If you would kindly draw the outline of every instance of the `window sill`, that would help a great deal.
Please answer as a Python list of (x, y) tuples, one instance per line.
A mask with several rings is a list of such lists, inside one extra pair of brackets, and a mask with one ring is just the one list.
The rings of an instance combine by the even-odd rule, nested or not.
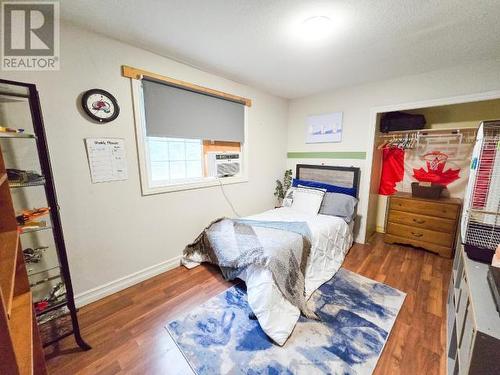
[(248, 182), (248, 176), (236, 176), (234, 177), (229, 177), (218, 179), (212, 178), (208, 178), (205, 180), (194, 182), (188, 182), (164, 186), (154, 187), (149, 187), (143, 186), (142, 191), (143, 196), (158, 194), (167, 193), (178, 191), (198, 189), (216, 186), (223, 185), (242, 183)]

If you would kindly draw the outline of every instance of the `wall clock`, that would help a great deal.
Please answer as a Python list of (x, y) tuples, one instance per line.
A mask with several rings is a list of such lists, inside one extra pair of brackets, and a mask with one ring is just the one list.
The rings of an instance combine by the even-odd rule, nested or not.
[(101, 89), (92, 89), (83, 93), (81, 105), (86, 113), (91, 119), (101, 123), (104, 123), (112, 121), (118, 117), (120, 110), (117, 101), (113, 95), (106, 91)]

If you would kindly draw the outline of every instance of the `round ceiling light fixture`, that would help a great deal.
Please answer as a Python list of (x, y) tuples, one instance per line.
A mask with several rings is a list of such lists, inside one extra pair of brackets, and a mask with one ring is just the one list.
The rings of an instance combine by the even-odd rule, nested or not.
[(320, 40), (326, 38), (333, 30), (333, 21), (329, 17), (323, 16), (314, 16), (306, 19), (302, 22), (301, 29), (301, 33), (304, 38), (308, 40)]

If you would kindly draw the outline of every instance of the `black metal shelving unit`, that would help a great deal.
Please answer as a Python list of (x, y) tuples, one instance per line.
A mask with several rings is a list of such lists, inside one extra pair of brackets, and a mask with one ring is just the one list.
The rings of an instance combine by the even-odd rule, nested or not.
[[(71, 329), (47, 342), (44, 342), (44, 346), (48, 346), (66, 337), (73, 335), (78, 346), (84, 350), (92, 349), (81, 336), (75, 303), (66, 249), (52, 171), (38, 92), (34, 84), (6, 80), (0, 79), (0, 97), (5, 103), (11, 97), (13, 101), (20, 100), (28, 100), (33, 128), (33, 134), (25, 133), (8, 133), (0, 132), (0, 139), (17, 139), (21, 142), (34, 141), (37, 151), (41, 172), (43, 179), (34, 183), (10, 183), (11, 189), (21, 189), (26, 188), (31, 189), (35, 186), (43, 186), (47, 203), (50, 208), (50, 226), (23, 230), (20, 228), (23, 237), (39, 231), (51, 231), (58, 260), (58, 266), (37, 273), (49, 272), (58, 267), (58, 273), (44, 278), (32, 284), (32, 288), (37, 285), (54, 280), (59, 278), (64, 285), (65, 291), (61, 298), (41, 311), (35, 312), (40, 322), (42, 317), (61, 308), (61, 315), (55, 315), (54, 320), (63, 315), (70, 316)], [(14, 123), (6, 126), (15, 127)]]

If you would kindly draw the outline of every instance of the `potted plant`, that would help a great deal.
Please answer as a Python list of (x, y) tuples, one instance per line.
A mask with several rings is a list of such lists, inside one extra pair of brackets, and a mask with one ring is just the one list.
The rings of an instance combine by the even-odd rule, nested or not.
[(276, 186), (274, 194), (277, 198), (278, 202), (277, 203), (277, 207), (280, 207), (287, 191), (290, 188), (292, 180), (292, 171), (293, 170), (289, 169), (285, 171), (283, 181), (277, 180), (276, 181)]

